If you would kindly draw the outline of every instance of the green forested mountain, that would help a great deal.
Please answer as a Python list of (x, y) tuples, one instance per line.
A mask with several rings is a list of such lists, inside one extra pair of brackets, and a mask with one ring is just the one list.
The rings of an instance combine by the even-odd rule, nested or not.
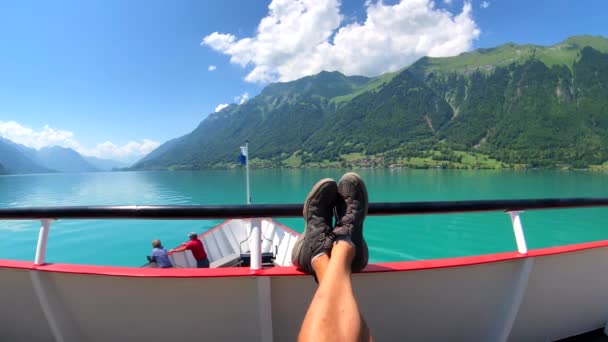
[(255, 164), (268, 166), (335, 165), (384, 165), (474, 167), (520, 166), (525, 167), (585, 167), (608, 162), (608, 40), (600, 37), (576, 36), (550, 47), (508, 44), (491, 49), (482, 49), (448, 58), (424, 58), (401, 71), (372, 78), (345, 76), (337, 72), (324, 72), (291, 82), (268, 85), (258, 96), (239, 106), (234, 105), (208, 116), (192, 133), (165, 143), (135, 165), (135, 169), (149, 169), (225, 167), (235, 161), (239, 145), (248, 139)]
[(212, 113), (191, 133), (165, 143), (136, 164), (134, 168), (138, 169), (195, 168), (210, 167), (220, 162), (234, 162), (240, 145), (248, 138), (251, 142), (251, 148), (257, 158), (268, 159), (286, 158), (308, 141), (311, 135), (329, 121), (336, 111), (347, 103), (343, 98), (365, 88), (374, 89), (384, 84), (380, 78), (367, 78), (359, 76), (348, 77), (336, 72), (322, 72), (316, 75), (303, 78), (292, 82), (272, 84), (268, 86), (257, 96), (241, 105), (232, 105), (217, 113)]

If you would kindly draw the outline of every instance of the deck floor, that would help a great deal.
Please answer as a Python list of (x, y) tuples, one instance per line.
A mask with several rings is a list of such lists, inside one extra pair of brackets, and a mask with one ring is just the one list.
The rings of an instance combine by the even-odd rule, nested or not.
[(604, 333), (604, 329), (598, 329), (587, 333), (575, 336), (560, 340), (557, 342), (608, 342), (608, 337)]

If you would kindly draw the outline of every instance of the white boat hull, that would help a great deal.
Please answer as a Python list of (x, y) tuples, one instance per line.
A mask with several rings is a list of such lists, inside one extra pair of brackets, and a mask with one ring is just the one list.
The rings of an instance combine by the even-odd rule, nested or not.
[[(292, 267), (275, 267), (252, 273), (246, 268), (190, 269), (143, 269), (52, 264), (36, 266), (28, 262), (0, 261), (0, 341), (144, 341), (172, 339), (217, 340), (294, 341), (316, 286), (311, 276), (303, 275)], [(520, 341), (556, 340), (604, 327), (608, 315), (608, 241), (592, 243), (530, 251), (527, 258), (515, 252), (473, 257), (370, 265), (365, 272), (353, 276), (354, 289), (361, 309), (377, 341), (495, 341), (499, 340)]]

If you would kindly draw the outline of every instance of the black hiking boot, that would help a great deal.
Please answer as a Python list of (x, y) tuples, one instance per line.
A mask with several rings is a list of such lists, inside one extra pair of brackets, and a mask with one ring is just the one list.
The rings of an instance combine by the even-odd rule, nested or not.
[(315, 184), (308, 195), (304, 204), (303, 214), (305, 222), (305, 227), (304, 231), (297, 239), (292, 250), (292, 264), (306, 272), (314, 275), (314, 271), (312, 267), (312, 258), (318, 255), (324, 253), (329, 256), (334, 242), (332, 230), (333, 210), (338, 198), (338, 189), (335, 180), (327, 178), (322, 180)]
[(358, 174), (350, 172), (342, 176), (338, 185), (339, 198), (336, 205), (336, 212), (338, 220), (333, 231), (336, 239), (345, 238), (348, 242), (348, 237), (355, 248), (355, 256), (350, 267), (352, 272), (359, 272), (368, 264), (368, 248), (363, 236), (363, 222), (368, 210), (368, 195), (366, 187), (362, 179)]

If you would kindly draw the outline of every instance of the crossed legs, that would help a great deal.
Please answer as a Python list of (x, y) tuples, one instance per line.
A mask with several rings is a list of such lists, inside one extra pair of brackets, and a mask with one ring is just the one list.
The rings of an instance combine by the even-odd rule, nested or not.
[(305, 222), (304, 232), (297, 238), (292, 251), (292, 263), (307, 273), (315, 275), (319, 285), (306, 314), (297, 340), (314, 342), (333, 341), (373, 341), (369, 330), (359, 310), (352, 288), (351, 273), (361, 271), (368, 263), (368, 249), (363, 236), (363, 224), (368, 208), (368, 199), (367, 190), (361, 177), (354, 173), (345, 173), (337, 184), (333, 179), (322, 179), (313, 186), (305, 201), (303, 214)]

